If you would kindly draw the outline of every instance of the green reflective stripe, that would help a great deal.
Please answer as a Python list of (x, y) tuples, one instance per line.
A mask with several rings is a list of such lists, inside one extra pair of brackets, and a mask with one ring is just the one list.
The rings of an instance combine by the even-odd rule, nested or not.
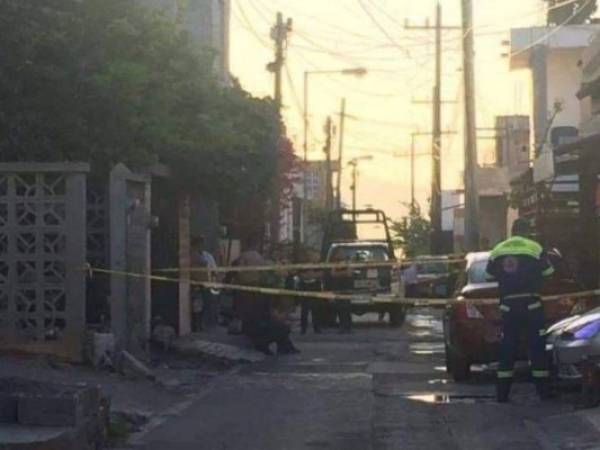
[(524, 238), (516, 236), (502, 242), (493, 249), (490, 255), (490, 259), (493, 260), (501, 256), (512, 255), (517, 256), (521, 255), (524, 256), (528, 256), (539, 259), (544, 249), (537, 242)]
[(545, 370), (532, 370), (532, 376), (535, 378), (546, 378), (550, 376), (550, 375), (549, 371)]
[(501, 304), (499, 307), (501, 311), (509, 312), (510, 311), (510, 307), (506, 305)]
[(543, 277), (544, 276), (548, 276), (552, 275), (555, 271), (554, 267), (551, 266), (542, 272)]
[(540, 298), (540, 295), (536, 293), (520, 293), (522, 294), (517, 294), (509, 295), (502, 298), (506, 300), (512, 299), (527, 298), (527, 299), (534, 298)]
[(497, 373), (497, 377), (500, 379), (512, 378), (514, 374), (514, 371), (512, 370), (498, 370)]
[(528, 304), (528, 309), (530, 310), (534, 310), (539, 308), (543, 306), (542, 305), (541, 302), (536, 302), (529, 305)]
[(546, 335), (546, 331), (545, 329), (541, 329), (538, 332), (540, 337), (541, 336), (542, 336)]

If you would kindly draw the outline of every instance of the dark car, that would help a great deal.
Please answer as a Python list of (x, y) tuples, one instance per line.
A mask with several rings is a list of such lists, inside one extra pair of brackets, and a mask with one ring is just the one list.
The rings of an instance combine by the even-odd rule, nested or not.
[[(457, 290), (454, 300), (447, 305), (444, 317), (444, 327), (447, 370), (457, 382), (469, 378), (471, 365), (497, 361), (498, 349), (501, 330), (501, 315), (498, 303), (476, 304), (471, 300), (484, 299), (499, 299), (498, 284), (487, 280), (485, 270), (490, 256), (489, 252), (467, 254), (465, 270), (461, 273), (457, 282)], [(542, 295), (567, 294), (581, 291), (582, 287), (575, 279), (561, 255), (556, 251), (550, 251), (549, 256), (555, 269), (554, 274), (545, 280), (542, 290)], [(558, 300), (543, 303), (548, 326), (569, 316), (575, 307), (588, 310), (592, 307), (592, 299), (574, 299), (566, 296)], [(518, 359), (527, 360), (527, 345), (523, 339), (520, 348)]]
[[(360, 315), (369, 312), (390, 313), (390, 324), (396, 326), (401, 325), (404, 317), (404, 307), (397, 302), (392, 294), (392, 289), (395, 279), (393, 268), (389, 265), (384, 267), (343, 268), (326, 270), (324, 274), (324, 289), (333, 292), (352, 295), (351, 306), (352, 313)], [(390, 254), (389, 246), (385, 243), (361, 241), (357, 242), (333, 243), (326, 256), (326, 262), (333, 263), (387, 263), (395, 259), (393, 254)]]
[(448, 297), (452, 295), (453, 291), (451, 271), (451, 265), (448, 257), (440, 256), (420, 256), (416, 258), (417, 278), (417, 283), (415, 295), (419, 297), (432, 298)]

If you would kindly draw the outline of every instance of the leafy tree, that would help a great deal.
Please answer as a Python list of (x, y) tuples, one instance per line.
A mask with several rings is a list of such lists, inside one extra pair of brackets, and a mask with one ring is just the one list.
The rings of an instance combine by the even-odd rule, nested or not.
[(89, 161), (95, 173), (104, 173), (117, 162), (123, 162), (135, 169), (160, 161), (168, 164), (174, 171), (173, 183), (192, 188), (228, 201), (253, 196), (260, 202), (270, 197), (277, 174), (274, 155), (278, 152), (289, 153), (291, 146), (282, 137), (280, 119), (271, 100), (254, 98), (237, 84), (232, 87), (223, 86), (213, 77), (213, 51), (198, 46), (177, 20), (130, 0), (0, 0), (0, 61), (0, 154), (3, 160), (44, 161)]
[(393, 223), (391, 229), (395, 235), (394, 244), (397, 248), (401, 248), (406, 256), (411, 257), (424, 254), (428, 254), (430, 250), (430, 242), (431, 224), (429, 220), (423, 216), (419, 204), (407, 205), (409, 209), (409, 214), (400, 221)]

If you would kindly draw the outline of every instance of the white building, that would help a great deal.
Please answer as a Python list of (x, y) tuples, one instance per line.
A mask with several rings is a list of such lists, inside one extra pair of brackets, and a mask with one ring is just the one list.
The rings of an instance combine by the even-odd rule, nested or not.
[(530, 131), (529, 116), (516, 115), (514, 116), (497, 116), (495, 121), (496, 141), (496, 152), (495, 165), (499, 167), (506, 167), (509, 175), (509, 179), (513, 179), (529, 169), (530, 165), (530, 142), (531, 138)]
[(197, 41), (201, 45), (211, 49), (215, 52), (215, 72), (223, 83), (229, 83), (230, 77), (230, 26), (231, 0), (139, 0), (142, 4), (159, 8), (164, 8), (166, 12), (181, 21), (185, 27)]
[[(541, 27), (511, 29), (510, 70), (530, 70), (532, 85), (532, 133), (535, 157), (543, 153), (534, 166), (536, 181), (553, 176), (554, 167), (550, 152), (542, 152), (542, 146), (555, 146), (575, 137), (581, 120), (581, 108), (576, 96), (581, 84), (581, 72), (580, 67), (583, 52), (589, 45), (595, 33), (600, 30), (599, 25), (572, 25), (561, 27)], [(561, 109), (550, 123), (554, 108), (557, 103), (561, 104)]]

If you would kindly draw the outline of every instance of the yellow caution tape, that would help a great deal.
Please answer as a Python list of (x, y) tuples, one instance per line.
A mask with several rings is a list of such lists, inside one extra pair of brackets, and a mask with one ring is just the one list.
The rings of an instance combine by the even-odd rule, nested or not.
[[(137, 278), (142, 278), (156, 281), (173, 282), (177, 283), (184, 281), (191, 285), (211, 289), (220, 289), (277, 296), (284, 296), (317, 299), (332, 301), (340, 300), (361, 303), (390, 303), (416, 307), (435, 306), (446, 306), (458, 301), (453, 298), (406, 298), (399, 295), (389, 294), (342, 294), (329, 291), (303, 291), (286, 289), (261, 287), (193, 280), (186, 278), (174, 278), (147, 274), (113, 270), (98, 268), (88, 265), (83, 269), (91, 275), (95, 272)], [(556, 301), (567, 299), (575, 300), (583, 298), (600, 296), (600, 289), (561, 294), (544, 296), (540, 299), (545, 302)], [(490, 305), (499, 304), (499, 298), (462, 299), (472, 305)]]
[(258, 272), (263, 271), (277, 271), (284, 272), (301, 270), (330, 269), (336, 270), (370, 268), (399, 268), (406, 264), (413, 263), (422, 263), (437, 262), (454, 263), (465, 262), (464, 258), (445, 259), (410, 260), (380, 261), (356, 263), (348, 262), (322, 263), (288, 264), (270, 264), (251, 266), (226, 266), (211, 268), (202, 267), (174, 268), (155, 269), (153, 272), (160, 273), (175, 273), (180, 272), (201, 273), (249, 272), (248, 271)]

